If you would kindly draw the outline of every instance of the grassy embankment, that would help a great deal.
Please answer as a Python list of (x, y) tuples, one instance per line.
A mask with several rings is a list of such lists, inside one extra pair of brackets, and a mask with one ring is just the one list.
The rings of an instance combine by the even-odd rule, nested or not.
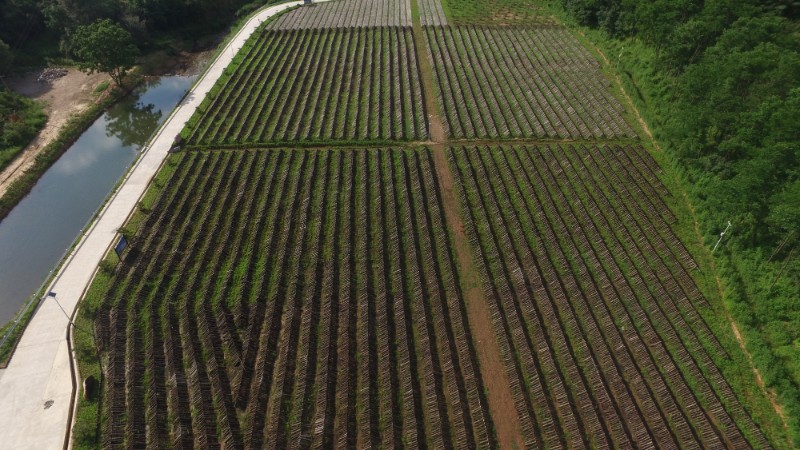
[(4, 195), (0, 199), (0, 221), (29, 193), (38, 180), (46, 171), (57, 160), (103, 112), (130, 92), (131, 86), (135, 86), (138, 82), (136, 77), (132, 77), (126, 89), (114, 88), (107, 95), (103, 95), (83, 112), (70, 118), (54, 140), (44, 147), (36, 157), (33, 165), (26, 170), (23, 175), (11, 183)]
[[(119, 260), (116, 254), (112, 251), (102, 261), (86, 294), (80, 304), (74, 320), (76, 327), (73, 345), (79, 365), (78, 370), (80, 375), (78, 409), (73, 430), (73, 444), (75, 449), (92, 449), (100, 446), (101, 427), (103, 416), (97, 412), (101, 411), (102, 373), (93, 334), (95, 316), (106, 292), (109, 288), (114, 269)], [(174, 171), (183, 154), (170, 155), (162, 168), (157, 174), (141, 201), (122, 231), (128, 236), (134, 236)], [(84, 397), (82, 381), (90, 376), (101, 381), (100, 387), (88, 399)]]

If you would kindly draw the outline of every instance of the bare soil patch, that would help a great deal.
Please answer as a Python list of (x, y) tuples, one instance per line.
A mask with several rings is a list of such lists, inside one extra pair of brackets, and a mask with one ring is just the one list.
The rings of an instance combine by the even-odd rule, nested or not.
[(555, 21), (551, 16), (542, 15), (541, 8), (533, 6), (530, 11), (524, 12), (511, 8), (505, 7), (498, 7), (492, 15), (487, 18), (487, 22), (497, 26), (503, 26), (526, 25), (533, 23), (540, 25), (556, 25)]

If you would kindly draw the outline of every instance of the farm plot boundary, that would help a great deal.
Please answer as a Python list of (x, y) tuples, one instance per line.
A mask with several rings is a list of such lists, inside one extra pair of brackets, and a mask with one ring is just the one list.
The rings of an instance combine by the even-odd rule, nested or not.
[(637, 135), (624, 119), (625, 109), (610, 92), (610, 82), (602, 74), (597, 60), (564, 29), (557, 27), (498, 27), (464, 26), (460, 27), (425, 27), (428, 49), (434, 67), (438, 101), (442, 109), (443, 120), (449, 136), (456, 139), (512, 138), (633, 139)]

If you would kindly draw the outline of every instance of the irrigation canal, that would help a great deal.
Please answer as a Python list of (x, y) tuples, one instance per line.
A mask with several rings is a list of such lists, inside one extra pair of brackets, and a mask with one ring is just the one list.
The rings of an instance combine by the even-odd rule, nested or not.
[(89, 224), (91, 218), (135, 160), (138, 153), (156, 129), (168, 116), (191, 85), (195, 77), (166, 76), (151, 79), (97, 119), (42, 177), (28, 196), (23, 199), (0, 224), (0, 326), (13, 319), (29, 298), (34, 295), (51, 272), (65, 255), (66, 251)]

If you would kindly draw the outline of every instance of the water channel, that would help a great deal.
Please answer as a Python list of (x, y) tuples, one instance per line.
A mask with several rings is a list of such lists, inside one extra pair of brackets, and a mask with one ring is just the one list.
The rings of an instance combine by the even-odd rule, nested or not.
[(96, 120), (48, 171), (42, 177), (28, 196), (23, 199), (0, 224), (0, 326), (13, 319), (26, 301), (40, 287), (71, 245), (118, 182), (135, 160), (138, 153), (151, 135), (166, 118), (191, 85), (195, 77), (167, 76), (151, 79)]

